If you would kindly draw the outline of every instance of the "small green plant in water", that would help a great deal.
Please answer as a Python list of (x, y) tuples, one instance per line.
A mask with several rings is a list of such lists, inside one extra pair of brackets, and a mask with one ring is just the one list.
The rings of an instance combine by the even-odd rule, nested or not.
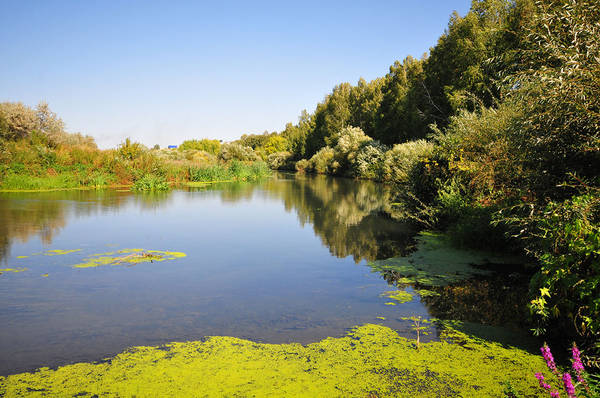
[(412, 316), (410, 317), (402, 317), (401, 320), (408, 320), (412, 321), (412, 325), (411, 329), (417, 333), (416, 342), (416, 346), (418, 350), (420, 347), (420, 339), (421, 335), (428, 335), (430, 334), (429, 330), (429, 326), (425, 325), (431, 323), (431, 320), (424, 319), (420, 316)]

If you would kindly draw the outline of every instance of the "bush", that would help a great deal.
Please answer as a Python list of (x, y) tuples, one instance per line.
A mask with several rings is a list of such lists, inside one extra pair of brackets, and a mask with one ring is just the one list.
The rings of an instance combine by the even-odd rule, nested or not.
[(141, 155), (144, 150), (142, 144), (135, 142), (131, 142), (130, 138), (126, 138), (125, 142), (121, 144), (118, 150), (119, 155), (124, 159), (128, 160), (132, 160), (137, 158)]
[(2, 139), (17, 139), (27, 137), (31, 132), (35, 130), (38, 124), (36, 113), (34, 110), (20, 102), (15, 103), (9, 102), (0, 103), (0, 115), (2, 115), (3, 123), (3, 127), (0, 133), (3, 133), (0, 137)]
[(418, 140), (394, 145), (392, 149), (385, 153), (385, 158), (383, 164), (383, 174), (384, 180), (397, 183), (408, 183), (412, 171), (420, 161), (428, 161), (433, 154), (434, 144), (424, 140)]
[(267, 158), (267, 163), (270, 168), (275, 170), (280, 169), (292, 169), (293, 165), (291, 162), (292, 154), (289, 152), (277, 152), (270, 154)]
[(302, 172), (309, 171), (310, 169), (310, 161), (306, 159), (301, 159), (295, 163), (294, 168), (297, 170), (295, 171)]
[(320, 149), (310, 160), (310, 171), (322, 174), (333, 174), (337, 171), (339, 167), (339, 163), (335, 159), (335, 151), (327, 146)]
[(597, 342), (600, 337), (600, 190), (594, 189), (587, 193), (576, 195), (569, 199), (561, 202), (552, 201), (539, 211), (533, 211), (529, 205), (510, 216), (505, 216), (501, 221), (511, 224), (524, 240), (527, 250), (539, 260), (540, 268), (531, 283), (532, 293), (535, 297), (530, 306), (539, 321), (538, 334), (546, 331), (547, 326), (559, 324), (547, 332), (559, 331), (563, 333), (571, 329), (571, 325), (575, 325), (575, 331), (582, 336)]
[(170, 189), (169, 185), (164, 178), (153, 174), (145, 174), (142, 178), (138, 179), (133, 185), (132, 189), (138, 191), (162, 191)]
[(218, 155), (221, 148), (221, 144), (219, 140), (202, 139), (200, 140), (187, 140), (182, 143), (178, 148), (179, 151), (188, 150), (192, 150), (203, 151), (213, 155)]
[(287, 140), (283, 137), (278, 135), (270, 136), (263, 148), (264, 151), (267, 156), (271, 155), (275, 153), (279, 153), (284, 152), (288, 150), (288, 144)]
[(356, 177), (367, 179), (379, 180), (383, 180), (384, 161), (387, 148), (386, 146), (381, 144), (377, 141), (372, 141), (364, 145), (359, 149), (351, 166), (351, 174)]
[(251, 147), (245, 146), (235, 143), (222, 144), (218, 158), (226, 162), (233, 160), (244, 161), (254, 161), (259, 160), (258, 156)]

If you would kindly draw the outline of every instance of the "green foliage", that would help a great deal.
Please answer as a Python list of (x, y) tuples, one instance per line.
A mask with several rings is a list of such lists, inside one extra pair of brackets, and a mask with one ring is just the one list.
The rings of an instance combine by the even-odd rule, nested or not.
[(292, 155), (290, 152), (277, 152), (270, 154), (267, 158), (267, 163), (272, 170), (282, 169), (293, 170), (294, 165), (291, 161)]
[(325, 174), (333, 174), (337, 172), (339, 168), (339, 163), (335, 159), (335, 153), (334, 149), (330, 148), (329, 146), (325, 146), (318, 151), (310, 160), (310, 169), (316, 173)]
[(385, 153), (383, 167), (383, 176), (384, 180), (399, 183), (407, 183), (412, 169), (416, 166), (419, 161), (425, 161), (429, 159), (433, 152), (434, 145), (424, 140), (418, 140), (394, 145), (392, 149)]
[(262, 149), (263, 149), (267, 156), (277, 152), (282, 152), (287, 151), (288, 147), (288, 141), (283, 137), (278, 135), (274, 135), (269, 138), (265, 144)]
[(522, 60), (519, 71), (508, 79), (514, 89), (509, 92), (526, 112), (519, 129), (511, 137), (517, 144), (523, 156), (528, 186), (545, 195), (556, 195), (555, 186), (563, 181), (566, 173), (575, 173), (581, 177), (597, 178), (600, 161), (600, 10), (596, 0), (567, 0), (558, 2), (537, 2), (536, 7), (525, 42), (518, 54)]
[(214, 165), (206, 167), (190, 167), (189, 172), (190, 181), (195, 182), (210, 182), (229, 181), (233, 180), (240, 181), (255, 181), (259, 179), (267, 177), (271, 175), (271, 171), (265, 162), (254, 162), (250, 164), (234, 160), (228, 165)]
[(221, 146), (220, 152), (218, 158), (226, 162), (234, 160), (243, 161), (256, 161), (260, 158), (258, 156), (250, 146), (244, 146), (240, 144), (236, 143), (228, 143)]
[(539, 320), (538, 333), (542, 333), (549, 323), (556, 324), (555, 318), (559, 318), (560, 329), (554, 332), (563, 333), (570, 328), (566, 325), (573, 324), (577, 333), (589, 339), (597, 341), (600, 334), (600, 195), (599, 190), (595, 189), (586, 194), (578, 195), (561, 202), (549, 202), (541, 212), (531, 212), (526, 208), (521, 210), (529, 211), (527, 215), (519, 215), (518, 211), (513, 217), (505, 217), (503, 221), (511, 223), (519, 230), (526, 243), (528, 251), (536, 257), (540, 264), (540, 269), (532, 280), (531, 288), (535, 298), (529, 306)]
[(145, 174), (143, 177), (134, 182), (132, 189), (138, 191), (164, 191), (170, 189), (169, 185), (164, 178), (153, 174)]
[(3, 179), (0, 185), (0, 189), (7, 190), (46, 190), (57, 189), (76, 188), (81, 186), (81, 185), (76, 176), (71, 173), (63, 173), (58, 175), (41, 177), (19, 174), (9, 174)]
[(220, 151), (221, 145), (220, 140), (202, 139), (200, 140), (187, 140), (182, 143), (178, 148), (179, 151), (188, 150), (194, 150), (203, 151), (209, 153), (213, 155), (218, 155)]
[(131, 141), (130, 138), (126, 138), (126, 139), (120, 146), (118, 150), (119, 155), (124, 159), (129, 160), (133, 160), (138, 158), (143, 153), (144, 149), (141, 143)]
[(360, 147), (353, 160), (350, 171), (353, 176), (360, 178), (376, 180), (383, 180), (384, 161), (387, 147), (376, 141), (370, 141)]

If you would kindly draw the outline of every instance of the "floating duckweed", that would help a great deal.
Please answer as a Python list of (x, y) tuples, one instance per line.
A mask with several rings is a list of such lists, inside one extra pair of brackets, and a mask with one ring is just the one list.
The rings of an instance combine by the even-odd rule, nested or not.
[(382, 316), (378, 316), (375, 318), (382, 320), (386, 320), (386, 318)]
[(40, 275), (43, 277), (47, 277), (50, 275), (47, 273)]
[(133, 265), (145, 262), (157, 262), (185, 257), (187, 255), (181, 252), (177, 252), (153, 250), (136, 249), (124, 249), (113, 252), (94, 254), (83, 260), (83, 262), (72, 266), (75, 268), (88, 268), (109, 265), (113, 266), (118, 265)]
[(23, 267), (24, 268), (4, 268), (0, 269), (0, 275), (4, 272), (11, 272), (16, 273), (25, 271), (28, 269)]
[(18, 256), (15, 258), (20, 259), (24, 259), (29, 257), (30, 256), (26, 256), (22, 255), (24, 256)]
[[(414, 349), (414, 341), (401, 337), (392, 329), (378, 325), (368, 324), (354, 329), (346, 337), (330, 338), (309, 345), (291, 344), (262, 344), (231, 337), (211, 337), (204, 341), (173, 343), (158, 347), (137, 347), (126, 351), (107, 361), (69, 365), (54, 370), (43, 368), (36, 372), (0, 377), (0, 394), (13, 397), (22, 396), (197, 396), (200, 391), (202, 396), (296, 396), (319, 397), (413, 396), (426, 397), (453, 396), (503, 396), (503, 383), (509, 380), (517, 396), (539, 396), (538, 386), (530, 375), (546, 367), (541, 356), (491, 342), (480, 342), (456, 331), (453, 340), (458, 335), (464, 340), (459, 344), (452, 344), (448, 341), (422, 343), (419, 350)], [(550, 378), (547, 370), (543, 373)]]
[(49, 250), (44, 253), (44, 255), (51, 256), (60, 255), (64, 255), (72, 253), (81, 251), (81, 249), (64, 250), (58, 249), (52, 249), (54, 250)]
[(409, 293), (405, 291), (399, 290), (397, 291), (388, 291), (383, 293), (382, 295), (389, 298), (393, 299), (400, 303), (404, 303), (412, 301), (413, 297), (410, 293)]
[(402, 257), (397, 257), (369, 262), (369, 266), (375, 271), (381, 272), (392, 271), (399, 274), (399, 282), (405, 284), (412, 284), (417, 283), (428, 286), (443, 286), (479, 275), (487, 275), (489, 271), (474, 267), (474, 265), (483, 265), (491, 263), (512, 263), (521, 262), (520, 258), (501, 257), (492, 253), (481, 251), (459, 249), (452, 247), (449, 241), (442, 234), (422, 233), (417, 237), (417, 250), (408, 256)]
[(437, 296), (441, 295), (437, 292), (431, 290), (425, 289), (418, 289), (420, 290), (415, 290), (415, 293), (422, 297), (429, 297)]
[(392, 305), (394, 306), (398, 304), (395, 302), (387, 302), (383, 304), (388, 305)]

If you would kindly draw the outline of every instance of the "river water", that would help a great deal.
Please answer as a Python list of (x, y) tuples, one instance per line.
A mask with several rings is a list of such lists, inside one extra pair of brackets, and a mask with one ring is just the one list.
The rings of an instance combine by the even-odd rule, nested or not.
[[(391, 188), (371, 182), (326, 177), (281, 174), (259, 183), (226, 183), (153, 194), (114, 190), (86, 190), (31, 193), (0, 193), (0, 269), (23, 270), (19, 272), (5, 271), (0, 275), (0, 376), (47, 366), (52, 367), (75, 362), (100, 360), (136, 345), (155, 345), (173, 341), (197, 340), (209, 335), (228, 335), (269, 343), (294, 342), (306, 343), (344, 334), (351, 327), (366, 323), (379, 323), (397, 329), (402, 336), (415, 337), (409, 316), (440, 316), (431, 305), (420, 299), (393, 306), (383, 293), (394, 289), (394, 281), (369, 267), (367, 262), (403, 255), (413, 250), (415, 231), (406, 223), (394, 220)], [(186, 256), (171, 260), (80, 268), (73, 267), (100, 253), (117, 253), (124, 248), (181, 252)]]

